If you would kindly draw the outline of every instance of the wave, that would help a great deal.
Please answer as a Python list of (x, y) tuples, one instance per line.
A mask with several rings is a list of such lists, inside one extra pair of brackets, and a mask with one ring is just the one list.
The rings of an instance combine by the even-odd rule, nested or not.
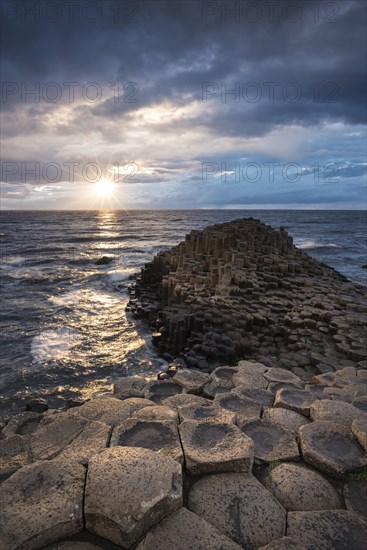
[(299, 249), (306, 250), (324, 249), (327, 248), (334, 249), (341, 248), (341, 247), (334, 243), (324, 243), (310, 239), (295, 239), (295, 244)]

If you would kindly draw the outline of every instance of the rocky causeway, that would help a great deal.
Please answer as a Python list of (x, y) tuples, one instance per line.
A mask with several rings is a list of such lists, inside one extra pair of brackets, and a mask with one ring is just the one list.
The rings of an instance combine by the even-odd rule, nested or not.
[(190, 233), (180, 245), (158, 254), (131, 283), (129, 309), (133, 318), (143, 319), (150, 327), (157, 352), (172, 363), (155, 381), (136, 376), (116, 380), (111, 395), (100, 396), (66, 410), (54, 410), (39, 402), (3, 423), (0, 442), (0, 550), (129, 550), (365, 550), (367, 546), (367, 384), (366, 333), (367, 291), (296, 248), (285, 229), (275, 230), (251, 218), (213, 226)]

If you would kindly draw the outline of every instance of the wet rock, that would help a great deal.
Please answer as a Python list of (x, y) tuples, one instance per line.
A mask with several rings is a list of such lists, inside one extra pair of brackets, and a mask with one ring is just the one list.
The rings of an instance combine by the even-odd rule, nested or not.
[(149, 449), (158, 453), (166, 455), (183, 464), (183, 456), (176, 425), (169, 421), (155, 420), (148, 420), (132, 418), (125, 421), (114, 429), (109, 446), (138, 447)]
[(72, 410), (72, 413), (87, 419), (102, 422), (112, 427), (120, 423), (130, 417), (139, 409), (149, 406), (153, 406), (156, 404), (148, 399), (138, 398), (131, 398), (123, 400), (123, 401), (115, 397), (96, 397), (86, 403), (82, 406)]
[(172, 380), (164, 380), (160, 381), (153, 381), (148, 383), (145, 390), (145, 397), (150, 400), (157, 404), (162, 404), (166, 399), (175, 395), (180, 394), (184, 391), (183, 387)]
[(30, 457), (32, 461), (45, 460), (50, 460), (56, 457), (66, 459), (74, 460), (83, 464), (87, 464), (90, 457), (106, 448), (111, 431), (110, 427), (101, 422), (89, 421), (84, 418), (76, 416), (68, 412), (57, 414), (56, 419), (44, 426), (40, 427), (38, 431), (31, 436), (29, 443), (29, 447)]
[(188, 508), (216, 527), (220, 531), (243, 547), (249, 550), (257, 550), (260, 546), (265, 545), (285, 534), (286, 514), (283, 508), (268, 490), (254, 477), (250, 474), (246, 475), (233, 473), (212, 475), (202, 478), (193, 485), (188, 495)]
[(280, 407), (292, 410), (309, 417), (310, 412), (310, 408), (312, 404), (317, 398), (313, 393), (309, 392), (299, 389), (280, 389), (276, 394), (274, 405), (274, 407)]
[(171, 458), (143, 448), (113, 447), (94, 457), (90, 462), (88, 470), (85, 497), (85, 517), (87, 530), (108, 540), (125, 549), (129, 549), (135, 544), (156, 524), (169, 514), (175, 511), (182, 506), (182, 485), (181, 466)]
[(338, 401), (326, 400), (320, 400), (313, 403), (310, 408), (310, 416), (311, 420), (316, 421), (318, 420), (333, 421), (337, 418), (338, 424), (343, 424), (350, 427), (354, 419), (359, 419), (366, 427), (367, 423), (367, 414), (363, 412), (359, 409), (348, 403)]
[(235, 414), (236, 420), (236, 424), (245, 420), (245, 419), (258, 418), (260, 417), (261, 410), (261, 406), (257, 403), (251, 399), (247, 397), (243, 397), (235, 393), (231, 392), (230, 393), (220, 394), (216, 396), (214, 400), (214, 404), (231, 413)]
[(136, 418), (140, 420), (155, 421), (169, 421), (178, 426), (179, 418), (177, 412), (173, 409), (167, 406), (161, 406), (157, 405), (152, 407), (145, 407), (141, 409), (134, 413), (133, 418)]
[(102, 257), (98, 259), (95, 263), (95, 265), (106, 265), (110, 264), (113, 260), (113, 257), (109, 256), (102, 256)]
[(142, 543), (135, 550), (206, 550), (210, 547), (210, 550), (241, 550), (241, 547), (224, 535), (209, 523), (202, 518), (185, 508), (180, 508), (176, 513), (163, 520), (148, 533)]
[(222, 423), (234, 423), (236, 417), (235, 413), (225, 410), (219, 407), (212, 402), (208, 401), (205, 403), (195, 404), (195, 403), (186, 405), (178, 408), (180, 420), (182, 422), (186, 420), (198, 420), (212, 421)]
[(336, 510), (332, 511), (328, 511), (288, 512), (288, 521), (287, 534), (295, 540), (297, 544), (302, 545), (311, 550), (330, 550), (343, 549), (364, 550), (367, 534), (367, 522), (361, 518), (347, 511), (341, 510)]
[(277, 408), (268, 408), (263, 411), (262, 419), (272, 422), (284, 429), (290, 430), (294, 432), (298, 432), (299, 428), (306, 424), (310, 421), (304, 416), (292, 410), (279, 407)]
[(181, 442), (184, 450), (186, 469), (192, 475), (202, 475), (217, 472), (229, 471), (238, 472), (250, 472), (252, 467), (253, 459), (253, 442), (246, 436), (235, 426), (230, 424), (209, 422), (201, 422), (190, 420), (185, 420), (179, 427)]
[(6, 437), (17, 434), (18, 435), (27, 435), (31, 434), (38, 429), (40, 421), (41, 421), (43, 416), (38, 413), (32, 412), (23, 412), (12, 417), (11, 419), (4, 428), (3, 433)]
[(265, 477), (262, 481), (267, 489), (272, 492), (275, 497), (287, 511), (304, 511), (338, 509), (343, 507), (338, 493), (334, 488), (322, 475), (315, 471), (302, 465), (284, 463), (279, 465), (267, 472)]
[(157, 380), (170, 380), (171, 378), (171, 376), (166, 372), (163, 371), (159, 372), (157, 376)]
[(306, 550), (305, 546), (300, 546), (295, 540), (289, 537), (285, 536), (285, 537), (280, 538), (273, 541), (267, 545), (262, 547), (258, 549), (260, 550)]
[(38, 549), (54, 541), (77, 533), (83, 529), (83, 496), (85, 477), (85, 468), (76, 462), (63, 460), (61, 461), (43, 462), (23, 467), (1, 485), (0, 490), (1, 509), (0, 513), (2, 528), (0, 535), (0, 547), (9, 550), (24, 548), (28, 550)]
[(11, 435), (5, 439), (0, 441), (0, 481), (7, 479), (9, 477), (20, 468), (29, 463), (29, 452), (27, 439), (19, 435)]
[(32, 412), (38, 413), (42, 413), (46, 411), (49, 407), (47, 402), (45, 399), (41, 398), (35, 398), (31, 400), (26, 404), (26, 410)]
[(240, 385), (234, 388), (232, 392), (242, 397), (249, 398), (253, 401), (257, 403), (258, 405), (270, 407), (274, 404), (274, 396), (270, 391), (262, 389), (249, 389)]
[(114, 394), (120, 399), (124, 399), (132, 397), (144, 398), (144, 390), (147, 383), (146, 379), (142, 377), (138, 376), (130, 376), (119, 379), (115, 382), (113, 388)]
[(210, 376), (202, 372), (193, 370), (185, 369), (179, 369), (173, 378), (174, 382), (182, 386), (188, 393), (192, 393), (197, 394), (201, 392), (205, 384), (209, 383)]
[(240, 429), (249, 437), (253, 440), (255, 448), (254, 452), (255, 456), (255, 461), (260, 462), (264, 461), (268, 462), (273, 461), (299, 461), (299, 451), (294, 432), (285, 429), (272, 422), (260, 419), (258, 420), (246, 421), (238, 425)]
[(301, 427), (299, 431), (299, 438), (303, 459), (308, 463), (318, 469), (332, 476), (341, 477), (348, 473), (357, 471), (363, 467), (366, 463), (365, 455), (358, 442), (351, 433), (348, 427), (331, 422), (325, 421), (316, 421)]
[(343, 489), (343, 495), (347, 510), (361, 516), (367, 517), (367, 480), (353, 480), (346, 483)]

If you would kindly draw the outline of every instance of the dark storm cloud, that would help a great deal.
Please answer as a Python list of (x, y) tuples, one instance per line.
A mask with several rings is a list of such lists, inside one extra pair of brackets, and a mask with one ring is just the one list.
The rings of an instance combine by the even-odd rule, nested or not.
[[(257, 21), (251, 22), (222, 14), (223, 4), (244, 6), (247, 2), (158, 2), (154, 1), (136, 2), (136, 13), (131, 15), (123, 2), (105, 0), (98, 2), (76, 1), (72, 18), (66, 8), (69, 3), (55, 0), (62, 8), (62, 17), (56, 23), (49, 20), (53, 12), (42, 12), (42, 6), (49, 2), (13, 2), (17, 8), (13, 12), (3, 6), (3, 82), (26, 82), (31, 89), (35, 82), (55, 82), (62, 86), (64, 82), (97, 82), (106, 88), (119, 80), (123, 82), (134, 81), (139, 85), (139, 106), (150, 105), (168, 98), (178, 104), (195, 99), (201, 101), (203, 84), (209, 82), (232, 89), (237, 81), (242, 91), (249, 82), (256, 82), (262, 91), (261, 101), (254, 103), (241, 99), (238, 105), (230, 95), (223, 104), (219, 93), (209, 96), (206, 105), (213, 106), (212, 116), (201, 122), (217, 129), (229, 127), (232, 134), (259, 135), (271, 129), (273, 124), (296, 123), (309, 125), (325, 119), (343, 120), (350, 123), (360, 122), (364, 115), (365, 80), (362, 75), (365, 61), (363, 44), (365, 3), (358, 0), (330, 3), (336, 7), (335, 21), (325, 22), (328, 2), (299, 2), (302, 16), (294, 24), (285, 19), (280, 8), (274, 9), (274, 22), (268, 15), (265, 3), (260, 2), (263, 16)], [(122, 116), (137, 106), (102, 98), (92, 111), (95, 117)], [(283, 96), (284, 88), (291, 82), (297, 83), (302, 96), (296, 102)], [(83, 8), (91, 4), (99, 6), (101, 15), (96, 22), (89, 21), (94, 15), (93, 11), (83, 13)], [(8, 96), (3, 108), (9, 108), (21, 100), (19, 92)], [(269, 100), (267, 82), (275, 83), (275, 102)], [(31, 12), (32, 7), (40, 9), (39, 22)], [(24, 5), (28, 6), (27, 25), (24, 21)], [(120, 7), (119, 20), (115, 21), (116, 5)], [(60, 100), (68, 102), (66, 90)], [(277, 6), (296, 4), (285, 1)], [(28, 104), (33, 99), (29, 95), (25, 100)], [(285, 93), (292, 96), (290, 87)], [(319, 15), (315, 16), (316, 5)]]

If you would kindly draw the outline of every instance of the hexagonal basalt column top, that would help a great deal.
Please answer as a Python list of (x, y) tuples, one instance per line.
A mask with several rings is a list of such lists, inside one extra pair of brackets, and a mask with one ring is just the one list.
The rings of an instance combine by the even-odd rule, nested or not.
[(251, 471), (253, 460), (253, 442), (246, 436), (235, 426), (230, 424), (210, 422), (200, 422), (192, 420), (186, 420), (179, 427), (181, 440), (184, 451), (186, 467), (189, 473), (193, 475), (202, 475), (210, 473), (227, 471), (240, 472), (247, 472)]
[(182, 505), (182, 482), (181, 467), (178, 462), (167, 456), (143, 448), (115, 447), (106, 450), (92, 459), (89, 464), (85, 496), (85, 507), (86, 529), (93, 533), (109, 540), (125, 549), (129, 549), (157, 523)]
[(48, 462), (39, 462), (22, 468), (0, 486), (0, 517), (2, 528), (0, 534), (0, 548), (6, 550), (14, 550), (22, 548), (29, 550), (37, 549), (51, 543), (55, 540), (75, 534), (83, 529), (83, 494), (85, 479), (85, 468), (76, 462), (63, 460), (57, 460)]
[(183, 455), (176, 425), (172, 421), (148, 420), (133, 418), (127, 420), (115, 428), (111, 438), (110, 446), (136, 447), (149, 449), (158, 453), (166, 455), (183, 464)]
[(348, 427), (331, 422), (325, 421), (316, 421), (301, 427), (299, 431), (299, 439), (304, 460), (316, 468), (326, 473), (336, 477), (342, 477), (347, 473), (359, 470), (366, 465), (366, 456), (361, 446), (350, 431)]
[(248, 550), (256, 550), (261, 546), (267, 544), (273, 540), (281, 537), (285, 534), (286, 522), (286, 514), (284, 509), (269, 491), (251, 474), (234, 473), (206, 476), (195, 483), (189, 492), (188, 503), (188, 508), (206, 520), (227, 536)]

